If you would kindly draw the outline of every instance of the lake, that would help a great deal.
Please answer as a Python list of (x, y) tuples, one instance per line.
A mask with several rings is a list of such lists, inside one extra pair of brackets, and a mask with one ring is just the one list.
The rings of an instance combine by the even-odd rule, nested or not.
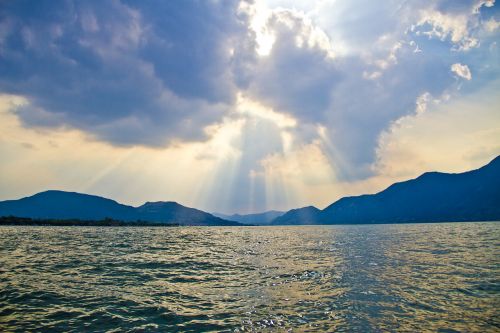
[(500, 223), (476, 223), (279, 227), (190, 227), (168, 228), (126, 227), (0, 227), (0, 332), (48, 331), (171, 332), (280, 332), (284, 331), (301, 332), (500, 332)]

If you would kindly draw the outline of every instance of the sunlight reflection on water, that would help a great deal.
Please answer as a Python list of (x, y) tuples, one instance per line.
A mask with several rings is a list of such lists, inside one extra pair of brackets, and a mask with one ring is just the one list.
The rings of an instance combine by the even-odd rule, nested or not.
[(425, 330), (448, 332), (462, 331), (475, 332), (500, 331), (500, 278), (500, 223), (456, 223), (449, 224), (366, 225), (352, 226), (177, 228), (0, 227), (0, 331), (52, 330), (67, 331), (189, 331), (193, 332), (224, 331), (301, 331), (412, 332)]

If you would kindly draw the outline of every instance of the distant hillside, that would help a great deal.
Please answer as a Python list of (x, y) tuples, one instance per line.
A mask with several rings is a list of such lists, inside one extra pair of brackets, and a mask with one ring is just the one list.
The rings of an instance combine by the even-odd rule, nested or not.
[(136, 208), (136, 213), (138, 214), (139, 220), (175, 223), (183, 225), (213, 225), (222, 226), (239, 225), (239, 223), (222, 219), (211, 214), (192, 208), (188, 208), (175, 202), (148, 202), (143, 205)]
[(415, 179), (394, 184), (377, 194), (346, 197), (339, 200), (322, 210), (312, 206), (291, 210), (286, 213), (271, 211), (259, 214), (239, 215), (221, 215), (226, 219), (195, 209), (186, 207), (174, 202), (148, 202), (138, 207), (127, 206), (112, 200), (96, 196), (72, 192), (56, 191), (46, 191), (25, 198), (0, 202), (0, 216), (14, 216), (35, 219), (98, 221), (108, 219), (123, 221), (140, 221), (171, 224), (221, 226), (249, 224), (293, 225), (310, 224), (396, 223), (405, 222), (442, 222), (465, 221), (500, 221), (500, 155), (484, 167), (464, 173), (452, 174), (433, 172), (426, 173)]
[(265, 211), (267, 212), (252, 214), (237, 214), (229, 215), (217, 213), (212, 213), (213, 215), (227, 220), (239, 222), (244, 224), (261, 225), (266, 225), (278, 217), (284, 214), (284, 212), (278, 211)]
[(308, 224), (317, 224), (319, 215), (322, 211), (313, 206), (310, 206), (297, 209), (293, 209), (287, 212), (283, 215), (279, 217), (272, 221), (272, 225), (288, 225), (303, 224), (301, 225)]
[(428, 222), (478, 221), (500, 221), (500, 157), (498, 157), (480, 169), (462, 173), (452, 174), (433, 172), (426, 173), (415, 179), (394, 184), (377, 194), (342, 198), (321, 211), (308, 208), (289, 211), (281, 217), (274, 220), (271, 224), (336, 224), (371, 223)]
[(107, 218), (123, 221), (143, 221), (187, 225), (210, 225), (214, 226), (239, 225), (239, 223), (222, 219), (205, 212), (195, 209), (186, 207), (174, 202), (162, 202), (148, 203), (136, 208), (131, 206), (123, 205), (112, 200), (96, 196), (72, 192), (58, 191), (51, 190), (39, 193), (32, 196), (16, 200), (9, 200), (0, 202), (0, 216), (13, 216), (37, 219), (56, 219), (103, 220)]

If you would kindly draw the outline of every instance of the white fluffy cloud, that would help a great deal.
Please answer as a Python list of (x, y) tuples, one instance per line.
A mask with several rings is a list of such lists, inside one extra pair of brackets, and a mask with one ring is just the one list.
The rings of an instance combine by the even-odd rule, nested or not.
[(458, 63), (456, 63), (451, 65), (451, 71), (460, 77), (465, 79), (467, 80), (471, 80), (472, 78), (472, 76), (470, 70), (467, 65), (465, 65)]
[[(457, 14), (452, 14), (444, 13), (434, 8), (429, 8), (420, 11), (420, 19), (415, 26), (411, 27), (419, 33), (429, 36), (429, 38), (435, 37), (443, 41), (449, 39), (455, 46), (458, 50), (467, 50), (479, 46), (479, 40), (471, 34), (470, 25), (477, 26), (477, 20), (471, 20), (471, 16), (463, 13)], [(430, 27), (429, 29), (421, 28), (427, 25)]]

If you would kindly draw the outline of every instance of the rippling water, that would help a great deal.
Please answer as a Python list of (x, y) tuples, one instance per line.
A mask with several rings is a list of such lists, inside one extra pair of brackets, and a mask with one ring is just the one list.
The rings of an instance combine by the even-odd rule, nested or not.
[(451, 224), (279, 227), (236, 227), (214, 228), (205, 227), (155, 228), (41, 227), (0, 227), (0, 332), (24, 331), (195, 332), (223, 331), (364, 332), (415, 332), (419, 331), (450, 332), (500, 332), (500, 223), (456, 223)]

